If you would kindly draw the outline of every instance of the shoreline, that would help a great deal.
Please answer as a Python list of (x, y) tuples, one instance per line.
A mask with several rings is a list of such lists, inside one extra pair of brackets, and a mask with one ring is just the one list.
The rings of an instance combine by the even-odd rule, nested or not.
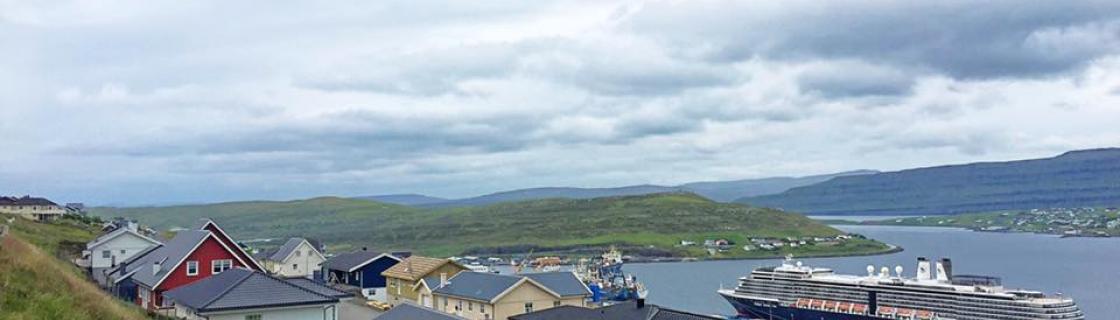
[[(648, 260), (640, 259), (631, 259), (626, 263), (661, 263), (684, 262), (724, 261), (745, 260), (760, 260), (781, 259), (785, 256), (777, 255), (779, 256), (753, 257), (738, 257), (716, 258), (693, 258), (687, 257), (679, 258), (675, 257), (671, 258), (649, 259)], [(855, 257), (887, 255), (905, 251), (903, 247), (891, 244), (886, 244), (890, 247), (884, 250), (867, 252), (844, 254), (817, 254), (794, 256), (794, 258), (832, 258)]]

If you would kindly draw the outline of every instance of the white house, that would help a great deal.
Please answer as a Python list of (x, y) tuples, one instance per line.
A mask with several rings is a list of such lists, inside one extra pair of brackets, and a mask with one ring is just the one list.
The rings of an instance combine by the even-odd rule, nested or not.
[(265, 268), (273, 274), (285, 277), (303, 277), (308, 278), (312, 277), (315, 271), (320, 270), (321, 265), (326, 259), (320, 251), (307, 240), (303, 238), (291, 238), (275, 252), (264, 259)]
[(115, 266), (120, 263), (125, 261), (137, 254), (146, 250), (151, 247), (161, 244), (161, 242), (141, 234), (137, 231), (135, 223), (122, 227), (100, 236), (87, 244), (86, 252), (89, 257), (91, 272), (97, 280), (101, 280), (101, 271)]

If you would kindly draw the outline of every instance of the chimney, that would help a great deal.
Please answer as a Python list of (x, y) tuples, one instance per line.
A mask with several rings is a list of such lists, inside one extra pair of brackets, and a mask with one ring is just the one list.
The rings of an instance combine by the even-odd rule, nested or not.
[(441, 287), (441, 288), (447, 285), (448, 282), (447, 273), (443, 272), (445, 273), (440, 273), (440, 280), (439, 287)]
[(943, 258), (936, 263), (937, 271), (937, 280), (944, 282), (952, 282), (952, 266), (950, 258)]
[(152, 265), (152, 274), (154, 275), (158, 274), (161, 268), (161, 265), (159, 261), (155, 261)]
[(918, 259), (917, 276), (917, 280), (931, 280), (932, 277), (929, 260), (925, 257), (919, 257)]
[(636, 305), (638, 309), (640, 309), (644, 308), (645, 304), (645, 300), (644, 298), (640, 298), (636, 300)]

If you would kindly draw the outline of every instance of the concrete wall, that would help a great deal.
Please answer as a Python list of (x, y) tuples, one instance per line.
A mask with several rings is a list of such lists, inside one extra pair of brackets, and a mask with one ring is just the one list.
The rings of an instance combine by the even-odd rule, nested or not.
[[(91, 268), (106, 268), (114, 266), (114, 262), (118, 264), (148, 248), (154, 244), (134, 234), (127, 232), (96, 247), (90, 249)], [(103, 258), (103, 252), (107, 250), (110, 252), (109, 258)]]

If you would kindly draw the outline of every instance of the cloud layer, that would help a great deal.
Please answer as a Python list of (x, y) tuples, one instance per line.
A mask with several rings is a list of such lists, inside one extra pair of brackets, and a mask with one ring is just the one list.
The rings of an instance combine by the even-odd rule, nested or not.
[(0, 193), (41, 194), (69, 201), (132, 204), (412, 192), (458, 197), (514, 188), (550, 185), (603, 186), (823, 173), (861, 168), (892, 169), (957, 162), (1048, 156), (1070, 149), (1116, 145), (1120, 138), (1120, 4), (1109, 2), (934, 1), (782, 2), (766, 3), (710, 1), (543, 1), (478, 4), (429, 1), (249, 5), (203, 2), (124, 1), (0, 3), (0, 146)]

